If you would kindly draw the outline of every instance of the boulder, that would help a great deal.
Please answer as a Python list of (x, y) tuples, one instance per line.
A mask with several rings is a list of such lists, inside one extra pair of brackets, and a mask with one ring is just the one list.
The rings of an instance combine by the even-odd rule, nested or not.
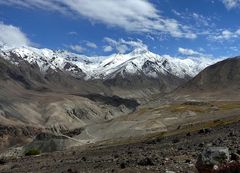
[(226, 147), (207, 147), (199, 156), (196, 163), (196, 168), (198, 169), (199, 173), (231, 173), (240, 172), (240, 162), (237, 161), (235, 161), (239, 159), (232, 160), (232, 158), (238, 158), (232, 156), (238, 156), (229, 153), (229, 149)]

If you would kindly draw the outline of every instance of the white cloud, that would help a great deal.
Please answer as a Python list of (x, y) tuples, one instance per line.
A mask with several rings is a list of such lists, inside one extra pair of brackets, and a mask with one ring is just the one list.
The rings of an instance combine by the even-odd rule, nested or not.
[(210, 26), (212, 23), (212, 21), (210, 17), (207, 17), (198, 13), (194, 12), (195, 13), (192, 13), (193, 18), (196, 22), (198, 24), (201, 26)]
[(236, 8), (240, 6), (240, 0), (222, 0), (227, 9), (231, 9)]
[(98, 47), (95, 43), (91, 42), (86, 42), (86, 46), (87, 46), (94, 49), (98, 48)]
[(120, 38), (122, 39), (115, 40), (111, 38), (107, 37), (105, 37), (104, 40), (108, 45), (105, 46), (104, 50), (109, 46), (110, 46), (109, 48), (110, 50), (110, 47), (115, 50), (119, 53), (125, 53), (132, 50), (140, 48), (138, 49), (148, 49), (147, 45), (146, 45), (142, 42), (143, 41), (139, 39), (133, 40), (127, 40)]
[(45, 10), (57, 11), (63, 13), (63, 14), (67, 14), (68, 13), (68, 9), (66, 7), (62, 6), (63, 2), (62, 4), (61, 0), (1, 0), (0, 3), (0, 4), (12, 6), (17, 6), (25, 8), (30, 8), (32, 9), (37, 8)]
[(27, 8), (35, 8), (46, 9), (56, 11), (63, 13), (74, 14), (85, 17), (92, 21), (103, 23), (109, 26), (119, 27), (131, 32), (149, 33), (158, 34), (166, 34), (172, 36), (172, 37), (193, 39), (197, 37), (197, 35), (191, 31), (191, 28), (178, 22), (177, 20), (169, 18), (162, 16), (152, 3), (147, 0), (50, 0), (46, 1), (40, 0), (3, 0), (5, 1), (0, 1), (0, 3), (8, 5), (19, 6)]
[(1, 22), (0, 23), (0, 45), (4, 45), (11, 46), (15, 47), (24, 46), (30, 45), (30, 42), (26, 35), (26, 34), (23, 33), (20, 28), (17, 27), (12, 25), (7, 25)]
[(239, 47), (235, 46), (232, 46), (228, 48), (232, 50), (232, 51), (239, 52), (240, 48), (239, 50)]
[(181, 48), (178, 48), (178, 52), (182, 54), (183, 55), (191, 56), (195, 55), (200, 56), (198, 55), (202, 55), (202, 53), (195, 51), (191, 49), (187, 49), (183, 48), (179, 47)]
[(235, 31), (231, 31), (226, 29), (227, 30), (222, 30), (222, 31), (210, 37), (210, 39), (218, 41), (222, 41), (226, 40), (235, 39), (240, 37), (240, 29), (239, 29)]
[(104, 52), (111, 52), (113, 50), (112, 46), (104, 46), (103, 49)]
[(121, 44), (116, 47), (117, 52), (122, 54), (126, 53), (129, 49), (129, 47), (127, 45)]
[(77, 36), (79, 34), (77, 32), (73, 31), (66, 33), (71, 36)]
[(178, 52), (186, 58), (186, 57), (196, 59), (210, 59), (215, 60), (213, 59), (217, 60), (218, 59), (211, 54), (203, 53), (202, 52), (204, 52), (204, 49), (202, 48), (199, 49), (201, 52), (190, 49), (186, 48), (180, 48), (182, 47), (178, 48)]
[(176, 17), (181, 19), (181, 20), (186, 22), (189, 23), (189, 24), (196, 35), (205, 35), (210, 32), (210, 31), (215, 29), (216, 25), (215, 21), (218, 20), (218, 16), (214, 15), (216, 14), (208, 15), (202, 13), (194, 12), (191, 10), (187, 10), (179, 12), (180, 11), (172, 10), (172, 12)]
[(86, 49), (80, 45), (70, 45), (69, 48), (74, 51), (79, 53), (83, 53)]

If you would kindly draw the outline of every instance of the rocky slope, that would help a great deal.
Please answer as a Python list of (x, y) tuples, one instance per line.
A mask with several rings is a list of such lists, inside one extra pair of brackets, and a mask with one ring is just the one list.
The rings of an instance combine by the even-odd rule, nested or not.
[[(147, 100), (154, 93), (165, 92), (170, 91), (178, 86), (192, 77), (202, 69), (216, 60), (204, 60), (182, 59), (173, 58), (166, 56), (160, 56), (152, 53), (147, 50), (137, 50), (125, 55), (116, 54), (108, 57), (92, 57), (92, 58), (63, 51), (54, 51), (47, 49), (38, 49), (30, 47), (15, 48), (11, 49), (5, 47), (0, 50), (0, 119), (2, 125), (23, 128), (26, 126), (44, 129), (51, 133), (58, 135), (63, 136), (62, 131), (78, 129), (84, 128), (83, 132), (69, 141), (71, 145), (67, 146), (60, 146), (63, 148), (73, 145), (72, 141), (77, 141), (77, 145), (89, 142), (95, 142), (116, 137), (123, 135), (125, 137), (133, 136), (145, 132), (147, 133), (153, 129), (147, 126), (153, 123), (150, 119), (146, 123), (142, 120), (131, 121), (127, 122), (123, 119), (117, 118), (130, 114), (136, 110), (140, 103)], [(2, 146), (8, 147), (13, 144), (12, 134), (3, 134), (4, 143)], [(156, 129), (165, 130), (165, 125), (158, 121), (154, 123), (153, 131)], [(131, 129), (131, 133), (127, 133), (127, 129)]]
[(233, 57), (235, 58), (230, 58), (219, 62), (206, 68), (195, 77), (188, 82), (177, 89), (173, 94), (174, 95), (179, 95), (180, 93), (184, 95), (190, 95), (198, 97), (213, 98), (229, 99), (234, 100), (239, 100), (240, 96), (239, 94), (240, 84), (240, 57)]
[[(48, 49), (39, 49), (30, 47), (12, 48), (3, 47), (0, 52), (0, 56), (18, 68), (22, 68), (24, 64), (29, 63), (32, 69), (35, 69), (43, 74), (45, 79), (51, 82), (55, 80), (60, 80), (65, 87), (68, 82), (68, 80), (73, 78), (86, 81), (100, 81), (104, 83), (104, 85), (110, 88), (114, 91), (114, 94), (127, 96), (134, 90), (139, 93), (132, 94), (132, 97), (147, 97), (143, 94), (148, 92), (148, 95), (159, 92), (166, 92), (170, 91), (193, 77), (203, 69), (208, 66), (216, 62), (217, 60), (206, 59), (202, 58), (198, 59), (181, 59), (175, 58), (165, 55), (161, 56), (153, 53), (145, 49), (137, 49), (127, 54), (115, 54), (104, 57), (89, 57), (64, 51), (55, 51)], [(44, 80), (34, 74), (38, 79), (40, 84), (44, 83)], [(29, 71), (24, 74), (29, 76)], [(65, 76), (63, 80), (60, 76)], [(140, 96), (136, 95), (141, 92)], [(74, 86), (78, 86), (75, 83)]]
[(0, 160), (0, 172), (39, 172), (43, 173), (52, 172), (59, 172), (68, 173), (72, 172), (76, 173), (85, 172), (93, 173), (98, 172), (115, 172), (119, 173), (123, 172), (136, 173), (134, 172), (143, 173), (153, 173), (157, 172), (166, 173), (164, 172), (172, 173), (176, 172), (183, 173), (189, 172), (193, 173), (197, 173), (196, 164), (198, 156), (205, 148), (210, 146), (215, 147), (226, 147), (230, 148), (231, 158), (238, 161), (238, 172), (240, 168), (239, 158), (234, 157), (232, 153), (236, 153), (240, 154), (238, 138), (240, 138), (240, 123), (238, 122), (225, 126), (221, 126), (214, 128), (200, 129), (171, 136), (161, 137), (161, 136), (147, 141), (121, 145), (105, 147), (100, 146), (98, 147), (92, 147), (86, 148), (82, 147), (74, 148), (70, 150), (45, 154), (38, 156), (23, 157), (16, 159), (4, 159)]

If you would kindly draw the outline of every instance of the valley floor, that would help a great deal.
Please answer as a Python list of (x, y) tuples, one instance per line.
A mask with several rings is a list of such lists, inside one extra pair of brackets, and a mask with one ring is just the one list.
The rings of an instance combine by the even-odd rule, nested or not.
[(116, 146), (101, 147), (101, 146), (85, 149), (81, 147), (71, 149), (71, 150), (57, 152), (45, 154), (38, 156), (31, 156), (14, 159), (0, 161), (0, 172), (8, 173), (13, 172), (46, 172), (57, 173), (61, 172), (66, 173), (80, 173), (84, 172), (88, 173), (107, 172), (164, 172), (170, 171), (177, 172), (196, 172), (195, 163), (199, 153), (207, 146), (224, 146), (229, 147), (229, 149), (239, 153), (240, 125), (240, 121), (234, 123), (222, 126), (218, 126), (214, 128), (209, 128), (202, 130), (197, 130), (193, 132), (184, 132), (170, 136), (160, 137), (155, 137), (154, 139), (133, 144), (127, 144)]

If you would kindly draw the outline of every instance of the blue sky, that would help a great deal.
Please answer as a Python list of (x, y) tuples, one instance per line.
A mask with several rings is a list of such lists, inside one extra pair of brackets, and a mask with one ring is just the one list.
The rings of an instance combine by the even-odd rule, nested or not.
[(0, 43), (15, 46), (21, 46), (28, 45), (42, 48), (61, 49), (66, 49), (75, 52), (88, 55), (106, 55), (118, 52), (122, 53), (126, 53), (136, 48), (147, 48), (153, 52), (160, 54), (168, 54), (174, 56), (202, 56), (215, 57), (232, 56), (239, 55), (240, 45), (240, 0), (90, 0), (0, 0)]

